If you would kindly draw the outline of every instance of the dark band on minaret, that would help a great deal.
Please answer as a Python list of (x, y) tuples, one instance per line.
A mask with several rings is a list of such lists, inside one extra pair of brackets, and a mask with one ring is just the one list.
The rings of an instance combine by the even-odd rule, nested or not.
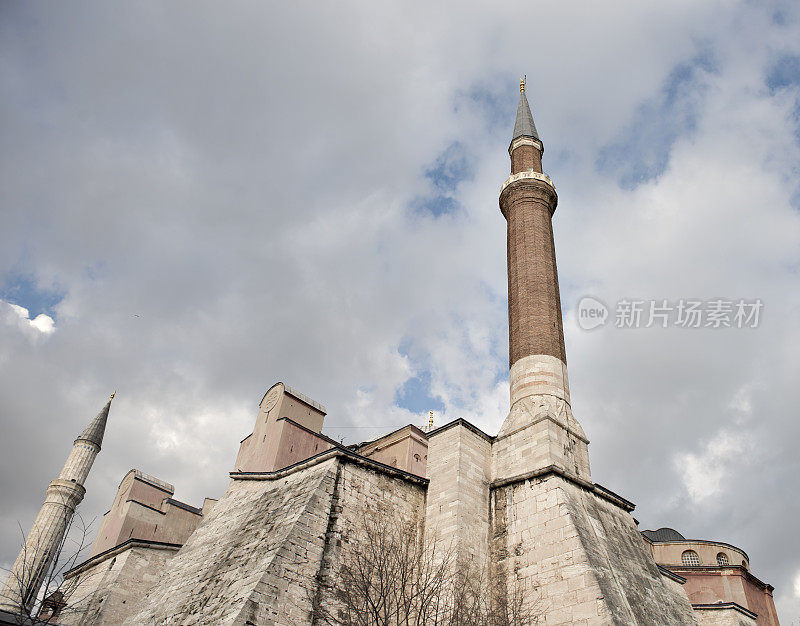
[(543, 146), (535, 127), (526, 95), (524, 80), (520, 90), (520, 98), (512, 140), (509, 149), (511, 160), (511, 174), (500, 195), (500, 208), (507, 220), (507, 246), (508, 262), (510, 365), (528, 355), (550, 355), (566, 363), (561, 308), (551, 219), (557, 204), (557, 194), (551, 180), (542, 173), (541, 161)]

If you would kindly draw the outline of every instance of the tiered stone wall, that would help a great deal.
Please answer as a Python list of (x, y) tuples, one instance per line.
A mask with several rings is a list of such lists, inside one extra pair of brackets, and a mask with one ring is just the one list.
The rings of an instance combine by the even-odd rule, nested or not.
[(540, 590), (539, 604), (549, 626), (564, 624), (582, 625), (619, 624), (697, 624), (687, 599), (668, 585), (643, 542), (631, 515), (618, 505), (606, 500), (590, 489), (579, 486), (559, 475), (549, 474), (496, 488), (492, 494), (492, 555), (498, 574), (513, 584), (515, 580), (530, 581)]
[[(425, 494), (424, 479), (409, 479), (383, 472), (344, 458), (341, 462), (337, 486), (332, 503), (325, 540), (324, 555), (318, 571), (317, 579), (320, 583), (316, 600), (330, 610), (337, 605), (336, 588), (340, 580), (339, 571), (343, 562), (348, 561), (348, 549), (361, 539), (367, 524), (374, 522), (377, 529), (389, 533), (396, 533), (400, 538), (407, 529), (412, 533), (406, 538), (411, 541), (421, 541), (424, 528)], [(278, 621), (274, 624), (311, 624), (311, 620), (291, 622)]]
[(330, 458), (313, 460), (306, 466), (262, 476), (237, 477), (211, 512), (171, 562), (125, 624), (265, 624), (287, 626), (310, 623), (312, 601), (319, 598), (319, 579), (334, 582), (347, 542), (349, 529), (357, 525), (369, 508), (387, 516), (387, 528), (408, 520), (421, 524), (424, 507), (424, 479), (409, 476), (342, 454), (332, 454)]
[(66, 582), (65, 587), (69, 600), (69, 607), (56, 621), (63, 626), (69, 626), (101, 624), (112, 626), (120, 625), (133, 611), (137, 603), (156, 581), (170, 558), (174, 556), (177, 546), (153, 548), (135, 544), (127, 548), (121, 548), (119, 553), (109, 556), (92, 565)]
[[(153, 588), (143, 599), (137, 612), (124, 623), (149, 625), (173, 623), (190, 624), (244, 624), (249, 620), (256, 624), (275, 623), (287, 624), (304, 623), (304, 586), (313, 583), (316, 566), (321, 558), (328, 513), (336, 476), (336, 460), (332, 459), (303, 471), (299, 471), (275, 481), (234, 480), (211, 512), (171, 562)], [(275, 619), (280, 608), (281, 620)]]
[(177, 544), (182, 545), (195, 529), (201, 521), (201, 510), (172, 499), (174, 492), (172, 485), (145, 475), (137, 470), (130, 470), (123, 479), (110, 509), (103, 517), (90, 557), (103, 553), (131, 539)]

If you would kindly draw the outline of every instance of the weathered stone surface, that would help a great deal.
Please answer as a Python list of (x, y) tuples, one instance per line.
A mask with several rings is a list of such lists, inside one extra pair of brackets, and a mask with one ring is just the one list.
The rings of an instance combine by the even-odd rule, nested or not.
[(700, 626), (755, 626), (757, 621), (744, 613), (744, 612), (733, 607), (721, 607), (717, 608), (705, 607), (701, 608), (699, 607), (694, 611)]
[(504, 480), (556, 465), (567, 473), (584, 480), (591, 480), (588, 450), (588, 441), (565, 400), (551, 395), (530, 395), (522, 398), (513, 404), (501, 430), (492, 447), (494, 480)]
[[(342, 563), (348, 560), (348, 552), (364, 530), (366, 516), (379, 522), (384, 519), (386, 532), (404, 533), (406, 529), (415, 529), (420, 535), (423, 531), (425, 508), (425, 486), (422, 481), (410, 482), (363, 465), (355, 464), (345, 459), (341, 463), (336, 489), (332, 500), (325, 541), (323, 557), (316, 575), (319, 582), (316, 600), (330, 607), (338, 606), (335, 592)], [(311, 624), (307, 622), (275, 621), (274, 624)], [(255, 622), (269, 624), (274, 622)]]
[(74, 578), (74, 584), (67, 582), (70, 610), (58, 618), (58, 623), (65, 626), (98, 624), (113, 625), (122, 624), (135, 608), (137, 603), (154, 584), (177, 549), (155, 548), (134, 545), (102, 560)]
[(303, 623), (305, 610), (302, 604), (305, 587), (313, 583), (316, 564), (320, 562), (330, 503), (336, 476), (336, 459), (274, 481), (233, 481), (208, 518), (202, 523), (169, 565), (126, 624), (243, 624), (247, 621), (281, 624)]
[(540, 604), (548, 626), (560, 624), (637, 624), (659, 626), (666, 624), (697, 624), (686, 595), (678, 593), (666, 582), (641, 539), (633, 519), (628, 512), (559, 476), (551, 474), (545, 477), (522, 481), (495, 489), (492, 494), (492, 557), (498, 575), (511, 582), (516, 578), (533, 581), (540, 591)]
[[(528, 355), (517, 360), (510, 369), (510, 395), (511, 405), (523, 398), (530, 395), (550, 395), (563, 400), (570, 405), (570, 398), (568, 376), (566, 365), (561, 359), (548, 355)], [(505, 426), (500, 431), (501, 435), (508, 430)]]
[(426, 532), (433, 534), (443, 547), (453, 550), (457, 559), (475, 563), (480, 572), (488, 565), (489, 502), (489, 485), (491, 478), (491, 441), (486, 435), (468, 426), (466, 422), (456, 422), (453, 427), (438, 431), (429, 440), (428, 476), (429, 480), (426, 514)]
[(355, 526), (365, 510), (377, 509), (398, 525), (405, 520), (421, 524), (424, 507), (424, 489), (421, 485), (335, 456), (318, 464), (295, 470), (276, 480), (234, 480), (211, 512), (176, 556), (125, 624), (265, 624), (287, 626), (310, 623), (312, 600), (320, 592), (318, 580), (335, 580), (343, 552), (347, 550), (349, 529)]

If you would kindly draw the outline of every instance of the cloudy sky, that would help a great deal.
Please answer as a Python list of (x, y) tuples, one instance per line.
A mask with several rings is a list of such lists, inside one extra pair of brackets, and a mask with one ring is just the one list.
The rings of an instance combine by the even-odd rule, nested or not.
[[(747, 550), (755, 574), (773, 585), (782, 622), (800, 624), (800, 421), (800, 288), (800, 11), (795, 3), (678, 0), (660, 4), (610, 1), (602, 3), (438, 3), (1, 3), (0, 26), (0, 564), (8, 566), (19, 548), (18, 522), (27, 529), (77, 435), (117, 388), (103, 450), (88, 481), (83, 516), (100, 520), (126, 470), (135, 467), (176, 484), (178, 497), (193, 504), (223, 492), (241, 439), (250, 432), (262, 394), (274, 381), (285, 381), (328, 407), (327, 434), (353, 443), (434, 413), (438, 424), (462, 416), (495, 434), (509, 408), (505, 225), (496, 201), (509, 167), (507, 152), (522, 74), (527, 74), (529, 100), (546, 149), (544, 164), (561, 196), (554, 220), (574, 412), (588, 434), (594, 480), (634, 501), (642, 528), (674, 527), (687, 536), (727, 541)], [(762, 301), (758, 322), (725, 328), (647, 325), (650, 303), (741, 301)], [(580, 328), (575, 309), (582, 296), (595, 297), (609, 307), (608, 323), (589, 332)], [(641, 302), (645, 311), (639, 328), (616, 328), (619, 301)]]

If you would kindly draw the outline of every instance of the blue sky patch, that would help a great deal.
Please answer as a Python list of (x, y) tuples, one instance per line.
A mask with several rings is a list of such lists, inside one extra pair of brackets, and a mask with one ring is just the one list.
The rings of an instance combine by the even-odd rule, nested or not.
[(434, 195), (436, 196), (421, 198), (423, 197), (416, 198), (412, 201), (411, 206), (415, 213), (428, 213), (436, 217), (443, 215), (455, 213), (460, 207), (459, 203), (451, 197), (442, 195)]
[[(518, 88), (518, 78), (510, 78), (506, 80), (494, 82), (490, 85), (474, 85), (469, 89), (458, 94), (456, 98), (455, 113), (462, 107), (470, 107), (476, 109), (492, 134), (497, 133), (507, 133), (510, 142), (512, 130), (518, 104), (518, 98), (509, 98), (507, 94), (516, 92)], [(529, 99), (534, 117), (536, 120), (536, 111), (535, 102)], [(534, 83), (531, 78), (529, 84)]]
[(0, 299), (25, 308), (29, 310), (29, 315), (31, 319), (42, 313), (46, 314), (55, 319), (55, 307), (64, 298), (65, 293), (55, 289), (42, 289), (37, 286), (35, 279), (31, 275), (11, 273), (5, 276), (0, 291)]
[(618, 139), (600, 150), (596, 163), (597, 170), (603, 174), (617, 177), (621, 188), (632, 189), (659, 176), (666, 168), (672, 146), (681, 135), (693, 132), (696, 127), (696, 110), (705, 90), (704, 74), (715, 72), (715, 64), (711, 54), (706, 51), (688, 62), (677, 65), (670, 73), (658, 94), (639, 105), (630, 123), (620, 134)]
[(434, 192), (428, 196), (415, 198), (411, 204), (411, 208), (417, 213), (429, 213), (436, 217), (456, 212), (460, 207), (459, 203), (453, 197), (460, 182), (472, 178), (474, 173), (465, 148), (460, 142), (454, 142), (448, 146), (424, 172), (425, 178), (429, 180)]
[(453, 142), (439, 155), (432, 166), (426, 168), (425, 175), (433, 184), (436, 190), (445, 193), (453, 193), (460, 182), (473, 177), (473, 171), (463, 144), (459, 142)]
[[(776, 60), (768, 70), (765, 81), (770, 93), (774, 94), (782, 89), (800, 87), (800, 56), (796, 55), (783, 55)], [(795, 99), (795, 105), (793, 113), (794, 121), (797, 123), (794, 134), (797, 141), (800, 142), (800, 98)], [(797, 196), (793, 200), (793, 206), (798, 207)]]
[(796, 86), (800, 85), (800, 56), (794, 55), (784, 55), (777, 60), (768, 70), (766, 79), (766, 83), (772, 94), (782, 88)]
[(417, 375), (407, 380), (404, 384), (397, 392), (395, 396), (394, 402), (398, 407), (406, 409), (414, 413), (425, 413), (431, 410), (435, 412), (442, 412), (445, 408), (441, 399), (432, 397), (430, 391), (431, 376), (429, 371), (423, 370)]

